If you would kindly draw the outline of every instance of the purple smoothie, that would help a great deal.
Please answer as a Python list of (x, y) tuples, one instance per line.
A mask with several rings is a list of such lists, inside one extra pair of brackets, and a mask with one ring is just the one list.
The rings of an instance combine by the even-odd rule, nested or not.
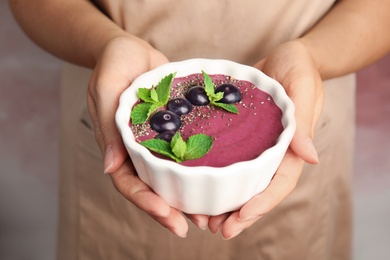
[[(219, 74), (215, 75), (210, 75), (216, 87), (224, 83), (229, 83), (234, 85), (239, 88), (242, 95), (242, 100), (236, 104), (239, 114), (230, 113), (217, 107), (211, 105), (203, 106), (193, 106), (192, 110), (189, 114), (181, 116), (182, 124), (179, 130), (184, 140), (193, 134), (203, 133), (213, 138), (213, 145), (210, 151), (204, 156), (198, 159), (185, 161), (181, 164), (187, 166), (202, 166), (223, 167), (238, 162), (251, 160), (257, 157), (267, 149), (275, 145), (279, 136), (283, 130), (283, 126), (281, 121), (282, 115), (282, 111), (274, 102), (271, 96), (267, 93), (259, 89), (250, 82), (242, 80), (234, 79), (228, 76)], [(201, 73), (173, 79), (170, 98), (183, 97), (190, 87), (196, 85), (204, 85), (203, 80), (203, 76)], [(151, 129), (148, 122), (142, 125), (132, 125), (130, 121), (130, 125), (137, 141), (140, 142), (154, 137), (158, 134)], [(160, 155), (155, 155), (161, 158), (169, 159)]]

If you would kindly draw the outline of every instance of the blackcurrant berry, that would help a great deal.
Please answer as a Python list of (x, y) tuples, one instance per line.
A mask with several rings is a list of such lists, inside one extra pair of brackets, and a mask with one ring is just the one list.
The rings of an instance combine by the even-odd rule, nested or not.
[(190, 103), (197, 106), (202, 106), (207, 105), (211, 102), (210, 101), (205, 91), (204, 87), (200, 86), (193, 86), (195, 87), (191, 87), (186, 94), (186, 99), (190, 101)]
[(164, 140), (168, 142), (171, 142), (172, 139), (175, 134), (175, 132), (173, 131), (165, 131), (161, 133), (156, 136), (156, 138)]
[(223, 98), (217, 102), (219, 102), (229, 104), (235, 103), (240, 101), (241, 99), (241, 94), (238, 88), (235, 86), (231, 84), (225, 83), (226, 84), (222, 84), (215, 89), (215, 93), (219, 92), (223, 92)]
[(150, 123), (151, 128), (155, 131), (159, 133), (161, 133), (165, 131), (177, 131), (181, 125), (180, 117), (176, 114), (170, 111), (166, 110), (162, 110), (155, 113), (152, 117)]
[(167, 109), (180, 116), (186, 114), (188, 114), (192, 109), (192, 105), (187, 99), (181, 98), (176, 98), (168, 101), (167, 105)]

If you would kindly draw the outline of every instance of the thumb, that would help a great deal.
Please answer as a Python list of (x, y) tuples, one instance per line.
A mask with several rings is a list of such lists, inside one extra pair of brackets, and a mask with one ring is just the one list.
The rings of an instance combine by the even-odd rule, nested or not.
[[(293, 102), (295, 106), (296, 131), (290, 145), (291, 149), (302, 159), (308, 163), (316, 164), (319, 161), (317, 153), (313, 143), (313, 132), (316, 121), (319, 116), (322, 105), (322, 91), (318, 91), (318, 89), (322, 90), (321, 81), (314, 77), (301, 75), (300, 77), (296, 77), (291, 81), (283, 82), (283, 80), (280, 81), (285, 88), (286, 92)], [(254, 65), (254, 67), (266, 73), (265, 68), (266, 59), (262, 59)], [(270, 76), (277, 80), (278, 80), (278, 76), (269, 73)]]
[(306, 162), (312, 164), (317, 164), (319, 161), (318, 155), (314, 145), (313, 142), (312, 138), (306, 134), (304, 130), (302, 130), (297, 127), (297, 130), (290, 144), (292, 150), (302, 159)]
[[(90, 93), (87, 96), (87, 101), (90, 115), (94, 125), (95, 138), (103, 154), (104, 162), (104, 173), (111, 173), (117, 170), (121, 166), (128, 156), (127, 151), (123, 144), (121, 136), (116, 126), (115, 119), (116, 108), (118, 107), (119, 101), (119, 97), (113, 97), (107, 98), (107, 95), (103, 95), (106, 97), (106, 102), (99, 102), (99, 107)], [(109, 99), (112, 102), (108, 102)]]
[[(115, 171), (121, 166), (127, 157), (127, 152), (123, 144), (121, 139), (117, 139), (114, 135), (105, 135), (104, 142), (105, 145), (104, 150), (104, 172), (105, 174), (114, 172)], [(119, 136), (119, 133), (116, 134)]]
[(296, 131), (290, 145), (292, 150), (301, 158), (308, 163), (315, 164), (319, 162), (318, 156), (313, 141), (314, 127), (321, 111), (322, 103), (322, 91), (319, 95), (316, 92), (318, 82), (314, 78), (308, 77), (303, 77), (294, 82), (294, 86), (301, 86), (299, 87), (287, 87), (286, 91), (295, 105)]

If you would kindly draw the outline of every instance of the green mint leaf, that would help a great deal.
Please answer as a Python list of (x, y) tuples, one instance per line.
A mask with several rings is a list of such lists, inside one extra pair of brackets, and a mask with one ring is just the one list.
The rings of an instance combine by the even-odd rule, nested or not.
[(214, 102), (218, 101), (222, 99), (224, 94), (222, 93), (224, 92), (218, 92), (213, 95), (213, 98), (212, 102)]
[(232, 113), (238, 114), (239, 112), (237, 107), (233, 104), (228, 104), (224, 103), (214, 102), (213, 105), (220, 107), (229, 112)]
[(139, 88), (137, 94), (140, 99), (145, 102), (153, 102), (153, 100), (151, 98), (151, 90), (146, 88)]
[(212, 81), (211, 77), (206, 73), (202, 70), (203, 78), (204, 76), (205, 91), (210, 100), (211, 100), (210, 97), (213, 97), (215, 93), (214, 84)]
[(184, 161), (184, 157), (186, 153), (187, 147), (186, 143), (182, 138), (179, 132), (176, 132), (174, 136), (172, 137), (171, 144), (172, 151), (175, 155), (175, 156), (183, 161)]
[(151, 103), (140, 103), (133, 108), (131, 112), (131, 119), (133, 124), (140, 124), (145, 123), (148, 118), (150, 114), (149, 112), (153, 104)]
[(201, 158), (203, 156), (208, 153), (211, 148), (213, 144), (213, 142), (212, 137), (208, 136), (204, 134), (195, 134), (197, 135), (190, 136), (187, 141), (187, 146), (186, 153), (184, 157), (185, 160), (189, 160)]
[(145, 123), (146, 121), (154, 111), (161, 107), (159, 104), (152, 104), (150, 107), (146, 116), (146, 118)]
[(159, 153), (172, 159), (179, 163), (188, 160), (196, 159), (200, 158), (209, 152), (213, 144), (212, 137), (208, 136), (204, 134), (197, 134), (189, 137), (187, 143), (183, 140), (179, 132), (176, 132), (172, 139), (173, 140), (169, 143), (161, 139), (154, 138), (141, 142), (140, 144), (152, 151)]
[(158, 84), (156, 90), (158, 97), (158, 102), (162, 105), (160, 106), (164, 106), (168, 101), (170, 94), (171, 85), (176, 74), (177, 73), (171, 73), (163, 78)]
[(222, 108), (229, 112), (238, 114), (238, 110), (236, 106), (233, 104), (228, 104), (216, 102), (223, 98), (223, 92), (219, 92), (215, 93), (215, 88), (211, 78), (208, 74), (203, 71), (202, 72), (202, 73), (204, 77), (205, 90), (208, 97), (210, 101), (210, 103), (214, 105)]
[(172, 159), (176, 161), (177, 162), (182, 162), (182, 160), (181, 159), (176, 157), (174, 153), (172, 152), (170, 143), (167, 142), (167, 141), (160, 139), (155, 138), (153, 139), (146, 140), (140, 143), (142, 145), (148, 149), (155, 152), (159, 153)]
[(171, 85), (176, 74), (177, 73), (172, 73), (166, 76), (159, 82), (157, 87), (152, 87), (151, 89), (143, 88), (138, 89), (137, 95), (139, 99), (146, 103), (141, 103), (134, 107), (131, 113), (131, 119), (134, 124), (140, 124), (145, 123), (151, 114), (157, 109), (164, 106), (168, 102), (170, 94)]
[(158, 95), (156, 89), (154, 88), (153, 87), (150, 91), (150, 96), (152, 100), (153, 103), (158, 103), (159, 101)]
[(215, 88), (214, 83), (213, 83), (211, 78), (208, 74), (203, 71), (202, 72), (202, 73), (204, 77), (205, 91), (211, 103), (215, 102), (223, 98), (223, 93), (221, 92), (215, 93)]

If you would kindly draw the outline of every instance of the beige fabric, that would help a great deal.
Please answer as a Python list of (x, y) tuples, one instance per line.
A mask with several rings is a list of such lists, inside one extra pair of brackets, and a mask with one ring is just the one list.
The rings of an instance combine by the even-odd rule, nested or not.
[(242, 1), (230, 0), (219, 1), (215, 0), (182, 0), (146, 1), (102, 0), (97, 1), (110, 15), (115, 22), (127, 31), (148, 41), (153, 46), (164, 53), (171, 60), (178, 60), (189, 57), (224, 58), (242, 63), (253, 64), (278, 44), (301, 35), (320, 19), (329, 9), (336, 0), (277, 0), (273, 1), (257, 0), (246, 0)]
[[(222, 240), (220, 235), (214, 235), (207, 231), (201, 231), (189, 222), (190, 230), (186, 239), (177, 238), (127, 201), (115, 190), (108, 176), (104, 175), (101, 154), (95, 142), (90, 119), (87, 111), (85, 94), (91, 71), (76, 66), (66, 65), (63, 76), (62, 103), (60, 200), (58, 254), (58, 259), (92, 259), (187, 260), (293, 259), (301, 260), (350, 259), (351, 235), (351, 172), (354, 131), (354, 91), (355, 79), (353, 75), (325, 82), (325, 104), (323, 113), (316, 130), (315, 144), (319, 153), (320, 162), (318, 166), (306, 166), (297, 187), (290, 196), (275, 209), (235, 239), (228, 241)], [(289, 38), (298, 36), (314, 23), (327, 9), (332, 1), (273, 1), (241, 1), (219, 1), (227, 4), (219, 8), (214, 0), (204, 1), (110, 1), (110, 14), (120, 25), (146, 39), (169, 56), (171, 60), (195, 57), (211, 57), (226, 58), (249, 64), (253, 63), (273, 46)], [(241, 41), (257, 33), (259, 40), (252, 39), (243, 45), (238, 42), (229, 43), (229, 34), (206, 35), (220, 25), (214, 24), (226, 15), (234, 33), (240, 26), (235, 23), (245, 24), (246, 28), (238, 33)], [(280, 15), (284, 12), (290, 13), (288, 21), (278, 21), (281, 25), (276, 25), (271, 17)], [(185, 20), (190, 15), (180, 9), (185, 5), (192, 5), (192, 21)], [(205, 12), (217, 18), (213, 23), (203, 22)], [(249, 15), (231, 17), (226, 14), (245, 12)], [(158, 34), (168, 28), (172, 28), (163, 38)], [(172, 42), (178, 43), (178, 49), (171, 49)], [(171, 19), (172, 11), (182, 14)], [(214, 41), (205, 43), (205, 39), (211, 37)], [(283, 9), (277, 2), (286, 2)], [(264, 34), (273, 36), (269, 42)], [(242, 9), (241, 4), (247, 4), (248, 9)], [(255, 27), (259, 23), (265, 31)], [(176, 19), (182, 21), (179, 27)], [(241, 21), (242, 17), (249, 20)], [(197, 38), (195, 42), (189, 39)]]

